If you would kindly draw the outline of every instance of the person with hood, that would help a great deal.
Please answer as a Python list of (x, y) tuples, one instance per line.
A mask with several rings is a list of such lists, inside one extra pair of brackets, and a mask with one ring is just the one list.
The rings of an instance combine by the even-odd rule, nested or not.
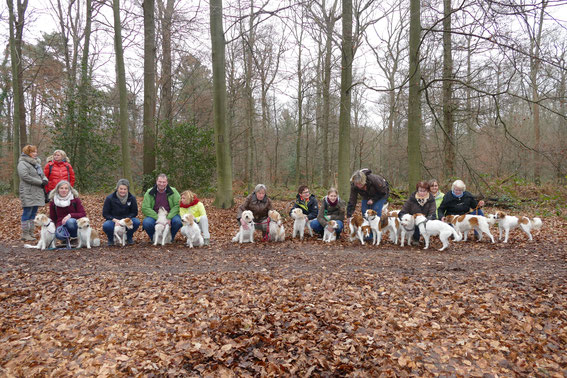
[(208, 219), (204, 205), (197, 197), (195, 193), (190, 190), (187, 190), (181, 193), (180, 208), (179, 214), (182, 219), (185, 214), (192, 214), (196, 223), (198, 224), (202, 234), (204, 241), (205, 246), (209, 245), (210, 241), (210, 237)]
[(156, 183), (152, 188), (148, 189), (144, 195), (142, 206), (142, 212), (145, 217), (142, 223), (144, 229), (152, 242), (155, 231), (155, 225), (158, 216), (157, 213), (160, 207), (164, 207), (168, 212), (167, 219), (170, 224), (172, 241), (174, 240), (175, 236), (182, 226), (182, 222), (179, 215), (180, 207), (180, 194), (175, 188), (168, 185), (168, 179), (166, 175), (162, 173), (157, 176)]
[(102, 214), (105, 219), (103, 226), (103, 230), (107, 236), (108, 244), (110, 246), (114, 245), (114, 227), (121, 219), (130, 218), (133, 223), (133, 229), (126, 229), (126, 244), (133, 244), (133, 233), (139, 228), (141, 221), (137, 218), (138, 212), (138, 208), (136, 198), (129, 192), (130, 186), (129, 181), (123, 178), (118, 180), (115, 191), (106, 197), (102, 210)]
[(314, 194), (310, 194), (309, 188), (305, 185), (301, 185), (298, 189), (298, 194), (296, 195), (296, 199), (292, 208), (289, 213), (290, 215), (294, 209), (299, 208), (302, 210), (303, 214), (307, 215), (308, 221), (312, 221), (312, 220), (317, 218), (319, 209), (318, 206), (318, 202), (316, 197)]
[(76, 238), (78, 229), (77, 220), (86, 216), (86, 212), (79, 197), (78, 191), (74, 189), (69, 182), (65, 180), (61, 180), (49, 194), (50, 204), (50, 218), (55, 224), (57, 228), (56, 237), (60, 240), (66, 240), (69, 238)]
[(264, 238), (268, 235), (268, 212), (273, 209), (271, 201), (267, 194), (267, 187), (263, 184), (257, 184), (253, 193), (248, 196), (243, 204), (238, 208), (237, 215), (237, 220), (240, 226), (241, 220), (242, 212), (248, 210), (252, 211), (254, 217), (255, 229), (257, 230), (261, 230)]
[(73, 169), (66, 154), (63, 150), (55, 150), (52, 156), (51, 156), (46, 159), (47, 163), (44, 168), (45, 177), (49, 180), (45, 190), (48, 193), (54, 189), (58, 182), (62, 180), (67, 180), (73, 188), (75, 184), (75, 174)]
[(21, 240), (28, 241), (34, 241), (34, 220), (39, 207), (45, 205), (45, 199), (44, 188), (48, 181), (43, 172), (41, 166), (41, 161), (37, 156), (38, 154), (37, 147), (33, 145), (26, 145), (22, 150), (17, 167), (17, 171), (20, 179), (19, 188), (19, 196), (23, 210), (21, 218)]
[(346, 204), (343, 200), (339, 198), (338, 191), (334, 188), (330, 188), (327, 195), (323, 198), (319, 209), (317, 218), (312, 221), (311, 224), (313, 231), (319, 234), (322, 239), (325, 227), (330, 220), (335, 220), (339, 226), (336, 230), (337, 241), (339, 239), (344, 227), (344, 223)]
[[(406, 214), (413, 215), (419, 213), (425, 215), (427, 219), (431, 220), (436, 219), (436, 210), (435, 197), (430, 192), (429, 182), (421, 181), (416, 184), (416, 191), (411, 194), (406, 201), (398, 214), (399, 219)], [(415, 226), (413, 236), (413, 241), (418, 242), (420, 238), (419, 228)]]
[(363, 217), (367, 209), (371, 209), (376, 211), (378, 217), (381, 217), (383, 205), (386, 203), (389, 195), (389, 184), (382, 176), (372, 173), (372, 171), (368, 169), (362, 169), (354, 172), (351, 178), (350, 196), (347, 208), (347, 218), (350, 220), (355, 211), (359, 194), (362, 198), (361, 203), (361, 210)]

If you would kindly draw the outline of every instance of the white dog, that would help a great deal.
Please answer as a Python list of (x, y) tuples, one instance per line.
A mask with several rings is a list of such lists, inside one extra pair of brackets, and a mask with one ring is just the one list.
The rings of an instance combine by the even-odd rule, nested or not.
[(308, 219), (308, 216), (303, 213), (302, 209), (296, 208), (291, 211), (291, 216), (294, 220), (292, 239), (299, 235), (300, 239), (303, 240), (304, 236), (305, 227), (307, 226), (307, 228), (311, 237), (313, 236), (313, 232)]
[(339, 227), (337, 222), (333, 220), (330, 220), (324, 229), (324, 233), (323, 240), (325, 242), (331, 242), (336, 241), (336, 230)]
[(270, 210), (268, 213), (268, 217), (270, 218), (269, 227), (269, 232), (270, 240), (280, 242), (285, 240), (285, 231), (281, 217), (281, 215), (275, 210)]
[(530, 241), (533, 241), (531, 230), (536, 230), (542, 228), (542, 221), (540, 218), (536, 217), (530, 220), (528, 217), (520, 216), (522, 217), (510, 216), (503, 212), (500, 211), (489, 215), (488, 217), (497, 223), (498, 223), (499, 233), (499, 240), (502, 240), (502, 234), (504, 230), (505, 235), (503, 243), (507, 243), (510, 231), (515, 228), (519, 228), (527, 234)]
[(118, 221), (120, 222), (115, 223), (114, 230), (114, 239), (118, 241), (124, 247), (126, 244), (127, 234), (127, 230), (131, 230), (134, 226), (132, 220), (129, 218), (125, 218), (120, 220)]
[(155, 224), (154, 242), (154, 246), (158, 244), (158, 241), (162, 246), (166, 243), (170, 243), (172, 241), (171, 232), (171, 227), (168, 221), (167, 216), (168, 212), (161, 206), (158, 211), (158, 217)]
[(32, 248), (44, 250), (47, 248), (55, 248), (55, 233), (56, 229), (55, 225), (47, 215), (43, 214), (39, 214), (35, 216), (34, 223), (36, 227), (41, 227), (40, 235), (40, 239), (37, 245), (24, 244), (24, 248)]
[(79, 242), (78, 243), (77, 248), (81, 248), (82, 246), (86, 246), (89, 250), (91, 247), (91, 245), (95, 247), (100, 247), (100, 240), (97, 231), (93, 229), (90, 224), (90, 220), (86, 217), (82, 217), (77, 220), (78, 229), (77, 234)]
[(182, 235), (184, 235), (187, 239), (187, 244), (190, 248), (203, 246), (204, 240), (202, 236), (201, 231), (198, 224), (196, 223), (192, 214), (185, 214), (182, 218), (183, 226), (180, 231)]
[(488, 235), (492, 243), (494, 243), (494, 238), (490, 231), (489, 227), (489, 223), (486, 217), (478, 215), (463, 214), (465, 215), (447, 215), (447, 222), (453, 224), (457, 232), (463, 237), (463, 241), (467, 241), (467, 237), (470, 230), (474, 230), (478, 233), (479, 237), (478, 241), (482, 241), (482, 234), (484, 233)]
[(425, 241), (425, 245), (424, 249), (428, 249), (430, 237), (438, 235), (443, 245), (439, 251), (445, 250), (449, 245), (449, 237), (452, 236), (454, 237), (455, 241), (460, 241), (461, 237), (459, 233), (452, 227), (448, 224), (439, 220), (428, 220), (424, 215), (420, 214), (415, 214), (415, 226), (419, 227), (420, 232), (423, 236)]
[(415, 217), (410, 214), (404, 214), (401, 218), (400, 222), (401, 226), (400, 235), (400, 246), (403, 247), (406, 240), (408, 245), (411, 246), (413, 233), (414, 233), (415, 223)]
[(254, 243), (254, 231), (255, 229), (252, 211), (248, 210), (242, 212), (241, 219), (241, 223), (240, 228), (238, 232), (232, 240), (233, 242), (237, 242), (241, 243), (247, 242)]

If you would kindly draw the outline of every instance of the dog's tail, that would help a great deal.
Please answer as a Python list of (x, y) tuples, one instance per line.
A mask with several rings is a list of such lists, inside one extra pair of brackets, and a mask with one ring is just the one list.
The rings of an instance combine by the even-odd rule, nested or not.
[(542, 226), (542, 222), (541, 218), (537, 217), (536, 217), (532, 219), (532, 225), (533, 229), (537, 230), (541, 228)]
[(100, 247), (100, 238), (97, 237), (92, 240), (92, 245), (95, 247)]
[(457, 242), (462, 240), (462, 235), (456, 231), (453, 227), (451, 227), (453, 236), (455, 241), (457, 241)]
[(24, 244), (24, 248), (39, 249), (39, 246), (37, 245)]

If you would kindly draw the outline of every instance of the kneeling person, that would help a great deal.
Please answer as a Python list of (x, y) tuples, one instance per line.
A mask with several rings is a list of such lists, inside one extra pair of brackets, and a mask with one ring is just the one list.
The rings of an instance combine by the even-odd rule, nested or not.
[(166, 175), (162, 173), (157, 176), (156, 184), (152, 188), (148, 189), (144, 195), (142, 206), (142, 212), (145, 217), (142, 223), (144, 229), (148, 235), (151, 241), (153, 241), (155, 231), (155, 227), (158, 216), (157, 213), (162, 206), (167, 212), (167, 220), (171, 227), (171, 237), (173, 242), (176, 234), (182, 226), (182, 222), (179, 215), (180, 203), (180, 194), (176, 189), (168, 185), (168, 180)]
[(179, 214), (182, 219), (185, 214), (192, 214), (196, 223), (198, 224), (204, 239), (204, 246), (209, 245), (210, 239), (209, 227), (208, 220), (205, 208), (203, 204), (191, 190), (187, 190), (181, 193), (181, 197)]
[(130, 218), (133, 223), (133, 228), (126, 231), (127, 244), (133, 244), (133, 235), (140, 225), (140, 221), (137, 217), (138, 213), (138, 209), (136, 199), (129, 191), (129, 181), (126, 179), (120, 179), (117, 183), (115, 191), (106, 197), (103, 207), (102, 214), (105, 219), (103, 226), (103, 230), (107, 236), (109, 246), (114, 245), (114, 227), (121, 219)]

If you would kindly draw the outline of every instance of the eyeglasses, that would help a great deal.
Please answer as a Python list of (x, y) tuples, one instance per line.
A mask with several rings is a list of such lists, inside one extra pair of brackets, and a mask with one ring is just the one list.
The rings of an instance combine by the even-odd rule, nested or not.
[(303, 194), (308, 194), (311, 192), (308, 190), (306, 190), (301, 193)]

